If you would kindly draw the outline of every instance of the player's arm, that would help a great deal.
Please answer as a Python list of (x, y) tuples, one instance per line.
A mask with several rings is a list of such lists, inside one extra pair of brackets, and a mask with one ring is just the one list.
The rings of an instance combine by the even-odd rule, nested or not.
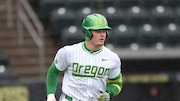
[(108, 83), (106, 89), (106, 91), (111, 93), (111, 95), (110, 93), (111, 97), (118, 95), (121, 91), (122, 89), (122, 75), (121, 72), (118, 76), (113, 79), (108, 79)]
[(118, 76), (113, 79), (108, 79), (108, 83), (106, 89), (106, 91), (104, 92), (99, 92), (101, 93), (97, 98), (98, 101), (109, 101), (113, 98), (111, 97), (117, 96), (120, 92), (122, 88), (122, 76), (120, 73)]
[[(58, 78), (61, 72), (62, 71), (59, 71), (56, 67), (54, 62), (53, 61), (49, 69), (48, 70), (46, 77), (46, 83), (47, 97), (50, 97), (47, 99), (55, 99), (55, 96), (54, 95), (56, 91), (56, 89), (58, 82)], [(49, 101), (55, 101), (53, 100), (46, 100)]]

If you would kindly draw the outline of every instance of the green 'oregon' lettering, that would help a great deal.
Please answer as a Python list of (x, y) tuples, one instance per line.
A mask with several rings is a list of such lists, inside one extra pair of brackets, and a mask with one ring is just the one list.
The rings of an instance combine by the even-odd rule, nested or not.
[(104, 68), (102, 67), (100, 67), (98, 71), (98, 75), (103, 75), (104, 71)]
[(73, 70), (72, 74), (73, 76), (86, 77), (96, 77), (103, 78), (109, 70), (109, 68), (95, 66), (87, 65), (79, 65), (79, 63), (73, 63), (72, 67), (73, 65)]
[(78, 71), (79, 74), (81, 70), (82, 67), (83, 69), (84, 65), (80, 65)]
[(92, 66), (91, 73), (92, 74), (93, 74), (95, 78), (97, 71), (98, 67), (96, 66)]
[(88, 74), (91, 68), (91, 66), (90, 65), (86, 65), (85, 68), (84, 73), (87, 73)]
[(79, 65), (78, 67), (79, 64), (77, 63), (73, 63), (73, 72), (77, 72), (78, 70)]

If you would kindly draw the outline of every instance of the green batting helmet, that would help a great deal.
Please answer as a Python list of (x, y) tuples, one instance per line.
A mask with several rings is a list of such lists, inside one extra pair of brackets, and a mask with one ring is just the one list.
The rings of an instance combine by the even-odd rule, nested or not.
[[(109, 30), (112, 28), (108, 26), (108, 24), (107, 20), (103, 15), (99, 14), (91, 14), (89, 15), (83, 19), (82, 26), (82, 31), (86, 40), (91, 40), (92, 36), (93, 36), (90, 30), (98, 30), (102, 29)], [(108, 37), (109, 32), (108, 34), (108, 31), (106, 33)]]

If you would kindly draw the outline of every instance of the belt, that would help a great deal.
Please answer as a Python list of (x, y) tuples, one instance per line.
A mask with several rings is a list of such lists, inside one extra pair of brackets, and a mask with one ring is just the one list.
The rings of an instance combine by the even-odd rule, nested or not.
[(65, 95), (65, 97), (68, 101), (72, 101), (72, 97), (68, 96), (69, 95)]

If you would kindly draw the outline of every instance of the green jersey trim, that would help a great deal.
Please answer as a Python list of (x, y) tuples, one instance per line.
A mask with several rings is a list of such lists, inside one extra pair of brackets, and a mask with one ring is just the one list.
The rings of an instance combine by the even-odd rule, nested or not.
[(85, 52), (92, 54), (96, 54), (101, 52), (102, 50), (102, 48), (98, 50), (95, 51), (88, 49), (85, 42), (83, 42), (82, 47)]

